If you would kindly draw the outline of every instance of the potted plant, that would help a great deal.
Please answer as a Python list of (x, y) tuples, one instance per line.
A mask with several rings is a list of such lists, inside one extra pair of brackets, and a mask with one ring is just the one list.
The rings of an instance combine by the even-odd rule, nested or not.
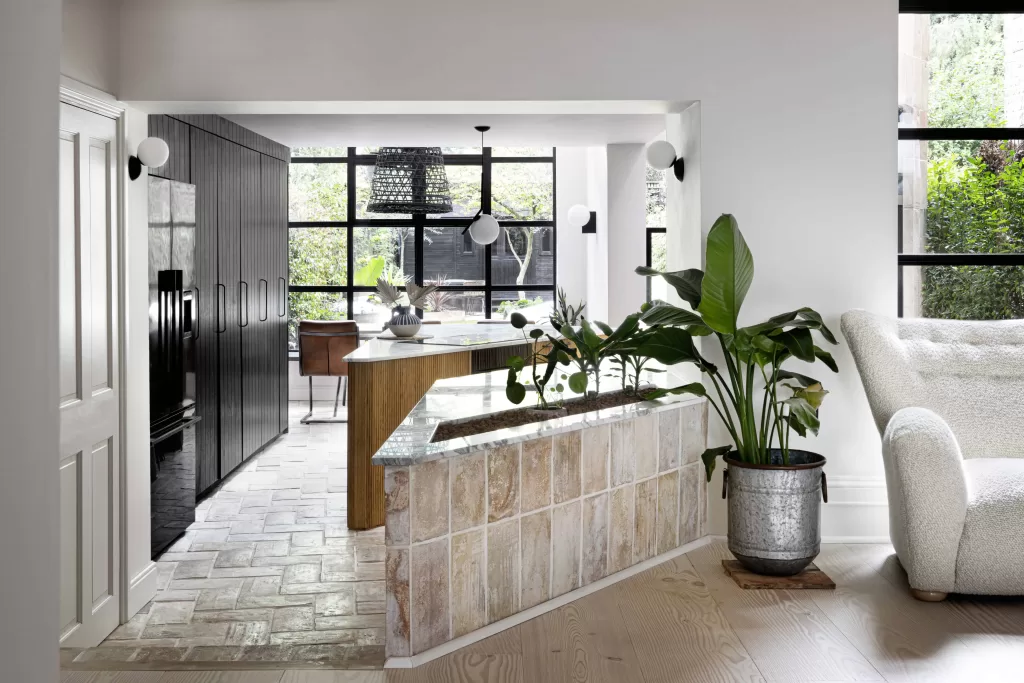
[[(437, 289), (437, 285), (419, 286), (413, 283), (406, 283), (406, 292), (402, 292), (383, 277), (378, 277), (376, 287), (378, 295), (384, 304), (392, 308), (392, 317), (383, 327), (389, 329), (396, 337), (407, 338), (415, 336), (423, 322), (411, 311), (417, 308), (422, 308), (429, 295)], [(401, 302), (403, 295), (407, 297), (408, 303), (403, 305)]]
[[(528, 323), (524, 314), (516, 312), (511, 315), (510, 323), (515, 328), (521, 330), (530, 350), (529, 357), (525, 359), (517, 355), (511, 357), (506, 361), (509, 369), (505, 395), (513, 404), (519, 404), (526, 398), (527, 386), (531, 381), (536, 390), (537, 410), (545, 411), (552, 417), (566, 414), (561, 405), (561, 396), (565, 386), (558, 382), (551, 386), (558, 364), (568, 364), (569, 358), (565, 353), (554, 347), (546, 344), (546, 352), (540, 341), (544, 334), (543, 330), (536, 328), (530, 331), (528, 337), (525, 328)], [(531, 378), (526, 380), (519, 379), (528, 363), (531, 371)], [(557, 400), (549, 399), (546, 393), (550, 390), (560, 395)], [(543, 365), (543, 371), (538, 367)]]
[(563, 288), (558, 288), (557, 293), (557, 303), (549, 316), (549, 320), (551, 324), (556, 330), (560, 330), (564, 325), (577, 326), (583, 311), (586, 307), (586, 303), (582, 301), (575, 307), (568, 304), (566, 292)]
[[(779, 315), (747, 328), (738, 326), (739, 311), (754, 278), (754, 261), (734, 218), (726, 213), (715, 222), (707, 238), (706, 271), (695, 269), (664, 273), (641, 267), (636, 271), (643, 276), (661, 276), (693, 310), (658, 301), (643, 307), (641, 321), (652, 327), (651, 335), (641, 345), (638, 352), (666, 364), (693, 363), (706, 375), (708, 381), (666, 391), (706, 396), (731, 436), (733, 444), (706, 450), (702, 457), (709, 481), (719, 456), (724, 456), (726, 467), (723, 494), (728, 496), (728, 546), (746, 568), (762, 574), (791, 575), (802, 571), (820, 550), (820, 502), (827, 497), (823, 455), (790, 448), (790, 434), (818, 434), (820, 406), (827, 393), (818, 380), (782, 368), (787, 361), (821, 362), (834, 372), (839, 371), (831, 355), (815, 344), (815, 333), (831, 344), (838, 343), (817, 312), (807, 307)], [(724, 372), (696, 352), (693, 336), (716, 338), (724, 361)]]

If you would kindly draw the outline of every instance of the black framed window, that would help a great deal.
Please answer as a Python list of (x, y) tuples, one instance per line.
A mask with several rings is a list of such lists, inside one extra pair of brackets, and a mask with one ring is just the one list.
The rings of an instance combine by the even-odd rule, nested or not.
[[(453, 322), (505, 317), (515, 310), (523, 310), (531, 320), (545, 317), (554, 300), (557, 247), (555, 232), (555, 148), (442, 148), (453, 201), (453, 212), (440, 216), (367, 214), (377, 147), (349, 148), (294, 148), (289, 173), (290, 346), (294, 348), (295, 321), (302, 319), (334, 320), (354, 319), (363, 327), (378, 330), (390, 314), (374, 295), (378, 275), (398, 284), (404, 278), (419, 284), (434, 283), (440, 286), (420, 312), (426, 319)], [(496, 217), (503, 226), (497, 242), (486, 246), (476, 245), (463, 230), (480, 208)]]
[(901, 317), (999, 320), (1024, 317), (1024, 14), (979, 13), (988, 8), (938, 0), (902, 0), (899, 19), (898, 244), (898, 310)]

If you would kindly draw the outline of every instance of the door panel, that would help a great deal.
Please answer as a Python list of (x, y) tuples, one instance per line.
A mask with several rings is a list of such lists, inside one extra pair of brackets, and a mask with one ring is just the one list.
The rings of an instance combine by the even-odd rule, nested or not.
[(80, 313), (77, 301), (77, 284), (80, 280), (79, 265), (77, 256), (79, 249), (76, 211), (79, 170), (76, 156), (77, 136), (71, 132), (61, 131), (59, 146), (59, 298), (60, 302), (59, 325), (59, 389), (61, 405), (77, 399), (81, 396), (79, 380), (80, 342), (78, 335), (80, 328)]
[(243, 449), (243, 458), (248, 458), (262, 446), (261, 401), (264, 394), (260, 364), (261, 360), (262, 306), (262, 295), (261, 282), (263, 275), (260, 261), (261, 239), (259, 217), (259, 153), (240, 147), (241, 167), (240, 181), (241, 219), (240, 242), (241, 276), (246, 294), (242, 303), (245, 308), (246, 325), (241, 329), (242, 347), (242, 371), (243, 413), (242, 417)]
[(220, 478), (224, 477), (242, 462), (243, 449), (242, 426), (243, 403), (242, 386), (242, 328), (247, 322), (246, 299), (252, 297), (241, 277), (240, 220), (240, 201), (241, 147), (220, 138), (214, 138), (218, 149), (217, 248), (218, 286), (221, 294), (221, 311), (218, 359), (220, 430)]
[(106, 170), (111, 167), (112, 155), (109, 143), (93, 140), (89, 146), (90, 181), (96, 184), (92, 188), (94, 200), (90, 202), (91, 216), (90, 225), (92, 318), (91, 322), (92, 374), (92, 392), (111, 387), (110, 367), (111, 340), (111, 285), (108, 257), (111, 247), (111, 231), (112, 221), (107, 220), (112, 208), (109, 204), (111, 194), (109, 184), (110, 177)]
[(81, 453), (74, 453), (62, 461), (59, 466), (60, 486), (60, 630), (62, 639), (81, 624), (80, 600), (78, 598), (78, 585), (80, 574), (78, 519), (80, 507), (80, 473)]
[(114, 512), (113, 501), (110, 494), (113, 489), (112, 475), (116, 468), (116, 463), (112, 462), (113, 450), (110, 438), (94, 444), (90, 456), (92, 479), (92, 553), (94, 567), (92, 587), (92, 598), (95, 605), (114, 592), (115, 588), (112, 584), (114, 560), (114, 550), (116, 546), (116, 540), (113, 535), (114, 529)]
[(218, 205), (217, 138), (200, 130), (191, 130), (191, 183), (196, 186), (196, 235), (195, 262), (196, 290), (198, 301), (198, 333), (195, 340), (196, 396), (196, 413), (201, 419), (196, 426), (196, 447), (197, 493), (204, 493), (219, 480), (219, 412), (217, 359), (220, 336), (217, 332), (221, 317), (217, 314), (220, 303), (217, 273), (217, 215)]
[(114, 121), (62, 103), (60, 129), (59, 234), (60, 281), (59, 285), (60, 451), (57, 455), (61, 497), (60, 638), (62, 646), (87, 647), (97, 644), (119, 624), (119, 562), (117, 557), (119, 481), (119, 415), (115, 277), (116, 273), (115, 162), (116, 127)]
[(267, 429), (275, 435), (287, 430), (287, 377), (288, 361), (287, 338), (287, 286), (288, 270), (287, 266), (288, 250), (287, 217), (287, 163), (264, 155), (262, 179), (268, 250), (267, 258), (270, 270), (269, 321), (270, 328), (268, 332), (270, 390), (274, 394), (269, 403)]

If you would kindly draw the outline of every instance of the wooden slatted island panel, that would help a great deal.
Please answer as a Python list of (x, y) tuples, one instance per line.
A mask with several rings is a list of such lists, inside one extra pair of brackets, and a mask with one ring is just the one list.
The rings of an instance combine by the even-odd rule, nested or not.
[(524, 352), (522, 332), (505, 325), (446, 324), (425, 326), (420, 333), (432, 334), (431, 343), (412, 343), (373, 339), (345, 358), (349, 362), (348, 484), (348, 528), (355, 530), (363, 530), (384, 525), (384, 468), (370, 464), (374, 455), (436, 381), (504, 367), (506, 356)]

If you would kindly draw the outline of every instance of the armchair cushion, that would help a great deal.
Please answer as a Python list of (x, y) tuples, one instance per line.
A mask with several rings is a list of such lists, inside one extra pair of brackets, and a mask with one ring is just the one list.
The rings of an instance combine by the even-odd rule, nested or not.
[(957, 560), (956, 575), (956, 591), (964, 593), (991, 594), (1024, 594), (1024, 458), (974, 458), (963, 463), (968, 495), (966, 517)]
[(910, 585), (918, 590), (952, 592), (955, 586), (958, 550), (968, 508), (968, 495), (960, 450), (956, 439), (946, 422), (934, 412), (924, 408), (904, 408), (894, 415), (883, 435), (883, 458), (885, 467), (890, 515), (890, 535), (898, 555), (908, 573)]

